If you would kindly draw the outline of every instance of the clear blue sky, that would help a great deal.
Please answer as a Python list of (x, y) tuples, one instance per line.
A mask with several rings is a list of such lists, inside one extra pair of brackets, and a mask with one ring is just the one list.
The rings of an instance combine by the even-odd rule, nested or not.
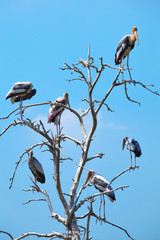
[[(159, 11), (160, 7), (159, 1), (123, 1), (90, 0), (84, 1), (24, 0), (4, 1), (0, 0), (0, 75), (1, 83), (0, 106), (0, 117), (5, 116), (19, 104), (11, 105), (9, 100), (5, 101), (6, 94), (14, 83), (18, 81), (31, 81), (37, 90), (36, 96), (29, 103), (35, 103), (53, 100), (69, 91), (71, 108), (83, 110), (84, 106), (80, 99), (86, 97), (86, 90), (81, 82), (68, 83), (64, 80), (71, 76), (66, 72), (59, 70), (65, 61), (70, 64), (78, 61), (78, 56), (86, 60), (89, 43), (91, 45), (91, 55), (98, 64), (99, 57), (103, 57), (104, 62), (114, 66), (114, 58), (115, 50), (120, 39), (126, 34), (130, 33), (133, 26), (138, 26), (139, 48), (136, 43), (134, 49), (130, 55), (130, 65), (133, 69), (132, 74), (133, 78), (146, 84), (153, 83), (156, 90), (160, 91), (159, 70), (159, 56), (160, 50), (159, 43), (160, 33), (159, 29), (160, 17)], [(121, 151), (122, 138), (126, 136), (133, 137), (138, 140), (141, 146), (143, 155), (137, 161), (140, 168), (134, 172), (127, 173), (114, 182), (113, 187), (124, 185), (131, 186), (124, 191), (116, 191), (117, 201), (113, 204), (106, 199), (106, 210), (107, 220), (123, 227), (137, 240), (159, 240), (160, 232), (159, 220), (160, 208), (159, 174), (160, 170), (159, 147), (160, 97), (153, 95), (138, 86), (129, 89), (129, 96), (141, 102), (141, 106), (128, 102), (122, 88), (116, 88), (108, 100), (108, 104), (116, 112), (110, 113), (103, 107), (99, 117), (99, 122), (94, 141), (89, 152), (90, 156), (101, 152), (105, 154), (102, 160), (98, 159), (88, 163), (85, 167), (93, 169), (104, 176), (108, 180), (110, 180), (117, 174), (130, 166), (129, 151)], [(26, 201), (33, 198), (42, 198), (39, 194), (26, 193), (20, 190), (29, 188), (31, 183), (27, 175), (29, 171), (27, 162), (20, 164), (15, 179), (13, 188), (9, 190), (9, 179), (12, 175), (16, 162), (25, 149), (42, 140), (39, 136), (23, 127), (17, 127), (9, 130), (0, 140), (0, 187), (1, 191), (0, 208), (0, 229), (9, 232), (16, 238), (23, 233), (33, 231), (43, 233), (55, 231), (65, 231), (59, 224), (49, 218), (50, 213), (45, 202), (22, 205)], [(35, 155), (43, 165), (47, 180), (43, 187), (50, 194), (55, 210), (63, 215), (61, 205), (57, 203), (57, 195), (52, 177), (53, 169), (53, 163), (49, 160), (50, 155), (37, 148)], [(94, 240), (110, 239), (116, 240), (129, 238), (120, 230), (105, 224), (95, 223), (95, 219), (91, 219), (91, 232), (94, 236)], [(63, 191), (68, 193), (77, 167), (72, 163), (66, 161), (61, 167), (61, 174)], [(99, 100), (108, 88), (111, 81), (115, 78), (117, 71), (106, 69), (93, 96)], [(76, 119), (65, 110), (62, 120), (64, 133), (72, 135), (81, 140), (81, 135), (76, 125)], [(29, 116), (32, 120), (42, 118), (45, 122), (48, 114), (48, 106), (43, 106), (26, 111), (25, 117)], [(65, 143), (63, 151), (66, 156), (70, 156), (79, 162), (80, 152), (72, 143)], [(15, 117), (10, 117), (10, 119), (0, 122), (1, 132)], [(82, 198), (97, 191), (93, 188), (85, 189)], [(93, 209), (98, 213), (99, 199), (97, 198)], [(84, 171), (81, 184), (84, 182), (88, 171)], [(90, 123), (90, 116), (86, 121), (86, 128), (89, 129)], [(0, 239), (7, 240), (8, 236), (0, 235)], [(85, 205), (83, 212), (88, 210)], [(50, 125), (54, 130), (54, 126)]]

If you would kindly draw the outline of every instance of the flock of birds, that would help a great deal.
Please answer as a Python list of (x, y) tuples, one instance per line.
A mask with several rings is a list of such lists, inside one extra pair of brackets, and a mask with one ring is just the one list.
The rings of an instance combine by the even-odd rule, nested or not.
[[(11, 98), (12, 105), (15, 102), (19, 102), (20, 116), (22, 122), (23, 122), (22, 107), (22, 102), (31, 98), (36, 94), (36, 89), (32, 89), (34, 85), (30, 82), (17, 82), (8, 93), (6, 96), (6, 99)], [(137, 40), (138, 45), (139, 45), (137, 33), (137, 28), (133, 26), (132, 30), (132, 34), (129, 34), (123, 37), (121, 41), (120, 41), (116, 50), (115, 59), (115, 64), (123, 64), (123, 60), (127, 55), (127, 66), (129, 71), (129, 55), (130, 51), (134, 48), (135, 41)], [(68, 93), (64, 93), (63, 97), (57, 98), (51, 105), (49, 111), (48, 119), (48, 123), (52, 122), (56, 125), (57, 131), (57, 136), (60, 129), (60, 125), (61, 115), (64, 110), (65, 109), (63, 105), (68, 105), (70, 107), (69, 101), (69, 97)], [(112, 203), (116, 200), (114, 191), (108, 183), (108, 181), (100, 175), (95, 175), (95, 171), (89, 170), (85, 185), (86, 186), (89, 180), (93, 186), (101, 192), (105, 192)], [(136, 157), (140, 157), (142, 153), (141, 154), (141, 149), (139, 143), (135, 140), (131, 138), (126, 137), (123, 139), (122, 150), (126, 147), (130, 152), (131, 164), (131, 168), (136, 168)], [(29, 167), (35, 178), (35, 185), (37, 181), (41, 183), (45, 183), (45, 175), (41, 164), (33, 155), (33, 151), (30, 151), (29, 155), (28, 162)], [(134, 167), (132, 167), (132, 151), (135, 156), (135, 163)], [(104, 193), (103, 195), (103, 203), (104, 201)], [(107, 193), (107, 191), (111, 191)]]

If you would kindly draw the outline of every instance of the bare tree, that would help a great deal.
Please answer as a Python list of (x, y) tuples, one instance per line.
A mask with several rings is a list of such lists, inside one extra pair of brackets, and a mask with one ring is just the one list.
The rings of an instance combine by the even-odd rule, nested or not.
[[(72, 239), (91, 239), (90, 232), (90, 219), (94, 218), (99, 221), (109, 224), (121, 230), (131, 239), (133, 239), (127, 231), (126, 229), (111, 222), (97, 215), (93, 210), (94, 200), (100, 195), (114, 191), (122, 190), (128, 187), (127, 185), (118, 187), (112, 190), (101, 193), (98, 193), (87, 196), (83, 199), (81, 197), (82, 191), (87, 187), (84, 185), (80, 186), (80, 182), (84, 168), (86, 168), (87, 162), (103, 157), (103, 153), (99, 153), (94, 156), (90, 157), (88, 155), (89, 150), (93, 140), (93, 136), (97, 128), (97, 117), (102, 107), (105, 106), (108, 111), (113, 112), (106, 102), (107, 99), (115, 87), (116, 89), (120, 86), (123, 86), (125, 95), (128, 100), (134, 103), (140, 104), (139, 102), (129, 97), (127, 89), (128, 85), (139, 85), (146, 90), (154, 94), (159, 96), (158, 92), (151, 90), (154, 86), (151, 84), (143, 84), (143, 83), (131, 80), (127, 80), (121, 79), (121, 73), (125, 71), (128, 68), (113, 67), (107, 64), (103, 63), (103, 57), (100, 58), (100, 67), (94, 66), (94, 59), (90, 55), (90, 47), (89, 45), (87, 61), (81, 59), (78, 63), (70, 65), (65, 62), (64, 67), (60, 70), (67, 71), (76, 76), (74, 78), (67, 80), (71, 82), (76, 81), (82, 81), (88, 90), (88, 96), (82, 100), (86, 102), (89, 107), (80, 114), (74, 109), (65, 105), (59, 103), (59, 104), (75, 115), (79, 122), (83, 136), (81, 141), (62, 132), (62, 128), (56, 136), (51, 130), (47, 131), (43, 122), (42, 121), (38, 122), (32, 121), (28, 118), (24, 121), (15, 120), (11, 123), (1, 132), (0, 137), (11, 128), (19, 125), (28, 127), (42, 137), (42, 142), (36, 143), (24, 151), (17, 162), (14, 170), (13, 175), (10, 179), (10, 188), (12, 188), (17, 169), (24, 156), (28, 154), (32, 150), (38, 147), (42, 148), (43, 147), (50, 152), (52, 158), (54, 163), (54, 174), (55, 184), (59, 198), (59, 200), (63, 206), (65, 214), (62, 216), (56, 212), (56, 205), (54, 202), (54, 207), (47, 192), (41, 188), (34, 182), (30, 176), (29, 176), (33, 185), (29, 188), (23, 190), (26, 192), (39, 192), (45, 197), (41, 199), (30, 199), (25, 204), (35, 201), (45, 201), (48, 205), (53, 221), (57, 221), (67, 229), (65, 233), (54, 232), (43, 234), (32, 232), (25, 233), (15, 239), (10, 233), (1, 230), (0, 233), (6, 234), (13, 240), (18, 240), (23, 239), (29, 236), (35, 236), (50, 239), (58, 238), (67, 240)], [(71, 187), (68, 200), (66, 200), (66, 195), (62, 189), (60, 176), (60, 167), (61, 163), (64, 159), (61, 155), (61, 143), (67, 140), (69, 140), (76, 144), (81, 150), (81, 153), (78, 164), (71, 156), (68, 159), (78, 166), (76, 170), (73, 183)], [(110, 86), (106, 91), (106, 94), (99, 99), (93, 99), (93, 91), (96, 91), (96, 87), (102, 73), (107, 68), (116, 73), (115, 78)], [(84, 117), (90, 114), (92, 118), (91, 128), (87, 134), (84, 123)], [(40, 106), (54, 104), (53, 102), (45, 102), (43, 103), (34, 104), (23, 106), (22, 112), (24, 113), (26, 109)], [(85, 202), (88, 206), (88, 211), (80, 217), (78, 214), (78, 210), (83, 208)], [(112, 179), (109, 184), (110, 184), (123, 174), (133, 169), (127, 168)], [(17, 108), (6, 116), (0, 119), (1, 120), (8, 118), (13, 114), (18, 112), (20, 108)], [(79, 221), (86, 219), (86, 226), (81, 226)], [(92, 72), (97, 75), (93, 80), (92, 76)]]

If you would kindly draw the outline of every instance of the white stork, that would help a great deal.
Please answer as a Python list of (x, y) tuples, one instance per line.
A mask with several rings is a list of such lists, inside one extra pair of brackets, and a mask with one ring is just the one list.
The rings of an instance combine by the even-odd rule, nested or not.
[(29, 99), (36, 94), (36, 90), (35, 89), (31, 89), (33, 88), (33, 84), (30, 82), (17, 82), (11, 89), (7, 94), (5, 99), (11, 98), (11, 103), (14, 104), (14, 102), (19, 102), (20, 113), (21, 121), (23, 121), (22, 114), (22, 102), (23, 100), (27, 100)]
[(130, 151), (131, 164), (131, 169), (132, 167), (132, 154), (131, 152), (134, 152), (135, 158), (135, 167), (134, 165), (133, 170), (136, 166), (136, 157), (140, 157), (142, 154), (141, 149), (139, 144), (136, 140), (131, 138), (125, 137), (123, 140), (122, 147), (122, 151), (124, 148), (126, 144), (127, 149)]
[[(101, 192), (106, 192), (107, 190), (109, 191), (113, 190), (111, 186), (109, 185), (107, 180), (103, 177), (100, 175), (95, 175), (95, 172), (92, 170), (91, 169), (88, 173), (86, 180), (85, 185), (87, 184), (88, 180), (93, 184), (95, 188), (99, 190)], [(115, 195), (115, 193), (113, 192), (108, 192), (110, 193), (105, 193), (108, 197), (111, 202), (114, 202), (116, 200)], [(104, 193), (103, 196), (103, 200), (104, 216), (104, 220), (105, 218), (105, 202)], [(100, 201), (99, 216), (100, 216), (101, 207), (102, 201), (101, 194), (100, 197)]]
[[(130, 77), (131, 81), (132, 80), (131, 75), (129, 68), (129, 55), (130, 51), (134, 48), (135, 41), (137, 40), (137, 44), (139, 45), (139, 42), (137, 34), (137, 29), (138, 28), (134, 27), (132, 29), (132, 34), (129, 34), (123, 37), (119, 43), (116, 50), (115, 57), (115, 64), (117, 65), (123, 63), (123, 59), (127, 56), (127, 65)], [(123, 68), (123, 65), (122, 66)]]
[[(58, 97), (51, 105), (49, 111), (48, 119), (48, 123), (49, 123), (53, 122), (56, 126), (57, 130), (57, 134), (58, 136), (58, 132), (60, 131), (60, 125), (61, 115), (65, 108), (60, 104), (67, 105), (67, 103), (70, 108), (69, 100), (69, 96), (68, 93), (64, 93), (63, 97)], [(59, 131), (58, 130), (58, 125), (59, 127)]]
[(34, 157), (33, 156), (33, 151), (30, 151), (28, 161), (29, 168), (33, 174), (35, 178), (35, 185), (37, 181), (41, 183), (45, 183), (45, 177), (43, 169), (41, 163)]

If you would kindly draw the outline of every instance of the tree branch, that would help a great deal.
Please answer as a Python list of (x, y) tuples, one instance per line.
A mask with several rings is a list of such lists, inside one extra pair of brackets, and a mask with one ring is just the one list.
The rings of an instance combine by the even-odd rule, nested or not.
[(103, 218), (99, 217), (92, 211), (92, 216), (93, 216), (100, 221), (101, 221), (108, 224), (120, 229), (120, 230), (124, 231), (129, 238), (133, 240), (135, 239), (131, 237), (127, 231), (127, 230), (119, 226), (108, 221)]
[(87, 201), (91, 199), (92, 198), (105, 194), (116, 191), (120, 189), (124, 190), (122, 189), (130, 187), (128, 186), (121, 186), (119, 187), (118, 187), (112, 190), (106, 190), (108, 191), (98, 193), (91, 195), (83, 200), (81, 200), (79, 204), (74, 207), (73, 212), (76, 212), (81, 206), (82, 205)]
[(5, 231), (0, 230), (0, 234), (1, 233), (8, 235), (12, 240), (14, 240), (14, 239), (11, 234)]
[(34, 185), (32, 189), (23, 189), (23, 191), (33, 191), (37, 190), (35, 191), (42, 193), (45, 197), (48, 204), (48, 206), (52, 216), (52, 218), (56, 219), (57, 221), (62, 223), (62, 224), (66, 226), (66, 222), (65, 218), (62, 217), (58, 214), (54, 212), (49, 196), (46, 191), (42, 189), (36, 184), (35, 183), (31, 177), (29, 175), (29, 177)]
[(121, 72), (121, 71), (120, 69), (117, 75), (110, 88), (105, 96), (102, 100), (100, 104), (99, 105), (96, 110), (96, 114), (98, 114), (98, 113), (105, 101), (108, 97), (109, 95), (112, 91), (115, 86), (116, 82), (117, 81), (119, 76)]
[(87, 159), (87, 162), (92, 160), (96, 158), (100, 158), (101, 159), (102, 158), (104, 154), (102, 153), (100, 153), (96, 155)]
[(54, 176), (56, 184), (56, 188), (60, 199), (67, 214), (69, 212), (69, 208), (67, 203), (63, 195), (63, 193), (61, 187), (60, 179), (59, 175), (60, 175), (59, 169), (60, 159), (60, 150), (53, 145), (53, 151), (54, 167)]
[(36, 201), (34, 202), (40, 201), (46, 201), (46, 199), (30, 199), (32, 200), (28, 200), (27, 202), (22, 203), (22, 205), (25, 205), (31, 202), (32, 202)]
[(123, 174), (127, 172), (127, 171), (134, 170), (135, 170), (135, 168), (139, 168), (137, 165), (136, 167), (134, 168), (131, 167), (128, 168), (120, 173), (109, 182), (108, 184), (111, 185), (112, 182), (114, 181)]
[(93, 210), (92, 203), (93, 205), (93, 201), (91, 198), (89, 212), (87, 218), (87, 228), (86, 232), (87, 232), (86, 240), (92, 239), (90, 237), (89, 239), (89, 235), (90, 229), (89, 231), (90, 227), (90, 220)]
[(67, 240), (71, 239), (70, 238), (68, 234), (61, 233), (55, 232), (44, 234), (37, 233), (33, 232), (27, 232), (29, 233), (24, 233), (19, 237), (13, 240), (20, 240), (27, 237), (32, 236), (36, 236), (40, 238), (40, 237), (44, 238), (48, 238), (55, 237)]

